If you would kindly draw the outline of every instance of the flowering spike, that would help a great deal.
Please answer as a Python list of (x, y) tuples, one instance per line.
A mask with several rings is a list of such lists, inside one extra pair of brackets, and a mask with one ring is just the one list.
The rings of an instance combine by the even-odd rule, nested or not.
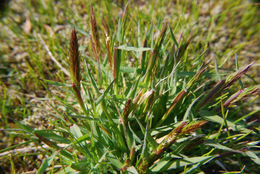
[(251, 63), (241, 70), (236, 73), (235, 75), (231, 75), (231, 77), (228, 77), (226, 81), (226, 85), (225, 88), (228, 88), (229, 87), (236, 81), (244, 74), (248, 71), (251, 66), (255, 63), (255, 61)]
[(92, 6), (90, 6), (90, 18), (92, 34), (95, 41), (97, 51), (98, 55), (100, 53), (100, 49), (99, 36), (97, 30), (97, 25), (96, 23), (94, 11)]
[(70, 55), (69, 59), (71, 75), (73, 83), (78, 87), (80, 86), (80, 79), (81, 81), (80, 72), (80, 61), (78, 47), (78, 42), (76, 33), (75, 29), (73, 29), (71, 34), (70, 45)]
[(209, 121), (203, 120), (201, 121), (187, 125), (184, 129), (182, 129), (180, 133), (183, 134), (185, 134), (190, 133), (195, 131), (207, 123)]
[(85, 114), (87, 114), (87, 112), (81, 95), (80, 90), (80, 82), (81, 78), (80, 73), (80, 61), (78, 47), (78, 42), (77, 38), (76, 31), (77, 30), (73, 29), (71, 34), (70, 47), (70, 55), (69, 60), (71, 76), (73, 82), (72, 87), (72, 88), (79, 103), (81, 107)]

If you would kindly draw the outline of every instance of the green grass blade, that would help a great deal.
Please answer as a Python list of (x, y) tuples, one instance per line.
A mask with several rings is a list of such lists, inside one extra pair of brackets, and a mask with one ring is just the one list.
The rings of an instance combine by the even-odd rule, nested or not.
[(44, 160), (37, 172), (37, 174), (41, 174), (45, 172), (46, 170), (52, 163), (57, 154), (57, 151), (55, 151), (52, 155)]

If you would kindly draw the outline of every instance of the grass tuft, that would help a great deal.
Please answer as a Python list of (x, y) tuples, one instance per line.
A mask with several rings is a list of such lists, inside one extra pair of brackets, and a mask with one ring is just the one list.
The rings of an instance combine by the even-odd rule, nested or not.
[[(86, 3), (82, 1), (25, 1), (17, 6), (14, 1), (10, 1), (10, 13), (1, 19), (0, 25), (3, 29), (0, 38), (5, 40), (5, 44), (1, 44), (0, 53), (4, 55), (0, 67), (0, 106), (1, 134), (4, 138), (0, 145), (1, 171), (24, 173), (25, 172), (52, 173), (212, 173), (257, 172), (255, 166), (260, 164), (258, 155), (259, 131), (258, 107), (259, 89), (257, 71), (258, 61), (252, 59), (257, 58), (258, 48), (254, 46), (260, 41), (255, 38), (259, 35), (259, 26), (255, 17), (258, 13), (256, 8), (245, 1), (225, 0), (221, 2), (210, 2), (196, 3), (188, 1), (169, 2), (165, 0), (156, 2), (130, 1), (95, 1), (95, 3)], [(30, 159), (31, 163), (25, 160)]]

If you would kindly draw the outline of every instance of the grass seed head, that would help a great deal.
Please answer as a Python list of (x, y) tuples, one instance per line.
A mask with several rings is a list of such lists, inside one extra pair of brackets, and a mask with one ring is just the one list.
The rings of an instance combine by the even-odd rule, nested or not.
[(248, 64), (246, 67), (239, 71), (234, 75), (231, 75), (231, 76), (227, 78), (226, 83), (225, 89), (226, 88), (228, 88), (236, 81), (244, 74), (246, 73), (255, 62), (251, 62), (253, 63)]
[(183, 135), (183, 134), (187, 134), (193, 132), (197, 130), (208, 122), (208, 121), (203, 120), (201, 121), (187, 125), (184, 129), (182, 129), (180, 133)]
[(126, 125), (128, 117), (129, 113), (130, 115), (131, 109), (130, 111), (132, 104), (132, 100), (130, 99), (129, 98), (126, 104), (124, 110), (123, 108), (122, 120), (125, 125)]
[(77, 30), (73, 29), (71, 34), (70, 45), (70, 55), (69, 59), (71, 75), (73, 83), (78, 87), (79, 87), (80, 82), (81, 78), (80, 73), (80, 60), (78, 48), (78, 42), (77, 38), (76, 31)]
[(96, 46), (97, 51), (98, 55), (100, 52), (100, 48), (99, 37), (97, 27), (95, 16), (95, 14), (92, 6), (90, 6), (90, 16), (91, 28), (92, 34), (94, 38)]
[(99, 58), (96, 47), (92, 38), (92, 35), (90, 35), (90, 39), (93, 52), (97, 62), (98, 60), (99, 62)]

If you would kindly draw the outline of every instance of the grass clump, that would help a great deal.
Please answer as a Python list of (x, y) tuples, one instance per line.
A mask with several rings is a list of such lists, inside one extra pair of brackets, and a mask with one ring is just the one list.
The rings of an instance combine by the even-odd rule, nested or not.
[[(114, 19), (111, 14), (104, 17), (96, 15), (95, 9), (90, 4), (87, 10), (90, 17), (88, 21), (89, 31), (85, 32), (80, 24), (71, 24), (70, 44), (68, 38), (64, 43), (68, 45), (66, 53), (62, 53), (63, 61), (53, 58), (60, 75), (56, 78), (51, 75), (49, 67), (45, 68), (40, 65), (36, 68), (31, 70), (39, 80), (38, 85), (42, 85), (48, 94), (46, 98), (54, 98), (60, 103), (51, 105), (52, 111), (44, 110), (55, 118), (48, 123), (54, 127), (36, 129), (21, 122), (14, 121), (19, 128), (18, 133), (13, 129), (14, 134), (22, 134), (27, 141), (43, 147), (41, 153), (46, 157), (38, 167), (38, 174), (47, 171), (51, 173), (120, 173), (160, 173), (164, 172), (173, 173), (186, 173), (227, 171), (252, 172), (254, 164), (260, 164), (257, 150), (258, 132), (257, 123), (253, 121), (248, 124), (245, 120), (260, 110), (255, 110), (246, 115), (241, 115), (239, 111), (247, 105), (241, 102), (248, 97), (252, 97), (252, 101), (258, 98), (259, 88), (256, 84), (246, 88), (241, 84), (239, 90), (234, 91), (242, 82), (240, 78), (256, 63), (252, 62), (244, 67), (238, 69), (233, 74), (227, 75), (219, 70), (218, 60), (207, 59), (210, 40), (198, 43), (195, 33), (187, 32), (176, 37), (176, 30), (178, 23), (170, 23), (166, 20), (158, 20), (155, 24), (137, 21), (133, 16), (139, 15), (132, 12), (131, 4), (126, 4), (122, 9), (119, 19)], [(46, 46), (48, 54), (53, 57), (55, 50), (63, 51), (60, 41), (53, 39), (49, 45), (39, 36), (39, 42)], [(53, 86), (61, 91), (64, 95), (57, 94), (49, 89)], [(107, 10), (112, 13), (113, 4), (104, 3)], [(1, 149), (1, 153), (6, 152), (15, 147)], [(187, 9), (188, 4), (176, 3)], [(86, 38), (87, 42), (80, 42), (82, 38)], [(28, 67), (32, 67), (28, 60)], [(32, 61), (36, 64), (37, 60)]]
[[(225, 93), (242, 75), (246, 73), (253, 63), (216, 84), (211, 90), (206, 88), (212, 81), (207, 79), (214, 77), (214, 75), (206, 63), (196, 64), (191, 69), (197, 70), (196, 74), (187, 75), (182, 78), (178, 75), (181, 68), (186, 65), (182, 62), (180, 51), (185, 52), (187, 42), (177, 44), (173, 34), (167, 31), (168, 27), (165, 23), (156, 40), (154, 48), (121, 46), (114, 48), (114, 62), (112, 68), (107, 64), (107, 69), (103, 64), (100, 69), (99, 62), (86, 63), (88, 74), (82, 86), (83, 92), (79, 91), (78, 85), (72, 85), (76, 97), (85, 114), (81, 119), (81, 123), (75, 121), (71, 127), (62, 127), (68, 135), (68, 142), (74, 142), (70, 145), (77, 151), (77, 161), (81, 153), (84, 157), (77, 162), (73, 156), (69, 156), (73, 162), (69, 169), (84, 172), (105, 172), (113, 171), (145, 173), (149, 172), (182, 171), (189, 172), (200, 171), (204, 164), (219, 158), (219, 150), (227, 150), (231, 154), (247, 156), (257, 163), (256, 155), (245, 146), (234, 143), (241, 135), (235, 132), (245, 131), (245, 136), (254, 132), (241, 125), (227, 120), (229, 103), (233, 102), (241, 93), (235, 94), (229, 98), (225, 98)], [(123, 63), (122, 59), (128, 51), (138, 51), (144, 49), (152, 49), (151, 53), (147, 53), (139, 65), (140, 69), (134, 69), (126, 73), (119, 67)], [(79, 84), (75, 77), (80, 71), (78, 67), (80, 59), (74, 62), (70, 59), (72, 81)], [(110, 83), (102, 83), (103, 93), (98, 88), (98, 79), (92, 78), (95, 76), (89, 69), (93, 72), (101, 72), (99, 77), (110, 79)], [(219, 123), (212, 128), (204, 130), (200, 128), (210, 122)], [(256, 92), (256, 87), (246, 91), (246, 95), (250, 95)], [(71, 43), (77, 43), (74, 29), (71, 38)], [(169, 52), (162, 45), (171, 45), (173, 51)], [(196, 148), (201, 150), (197, 153), (193, 151), (192, 155), (186, 152)], [(220, 134), (224, 131), (223, 127), (226, 127), (226, 133)], [(86, 103), (82, 107), (83, 97)], [(72, 44), (70, 50), (74, 49), (74, 45)], [(87, 62), (91, 60), (82, 58)], [(66, 152), (63, 157), (68, 157)], [(128, 77), (132, 74), (134, 78)], [(140, 65), (144, 65), (143, 70)], [(252, 153), (250, 157), (248, 152)]]

